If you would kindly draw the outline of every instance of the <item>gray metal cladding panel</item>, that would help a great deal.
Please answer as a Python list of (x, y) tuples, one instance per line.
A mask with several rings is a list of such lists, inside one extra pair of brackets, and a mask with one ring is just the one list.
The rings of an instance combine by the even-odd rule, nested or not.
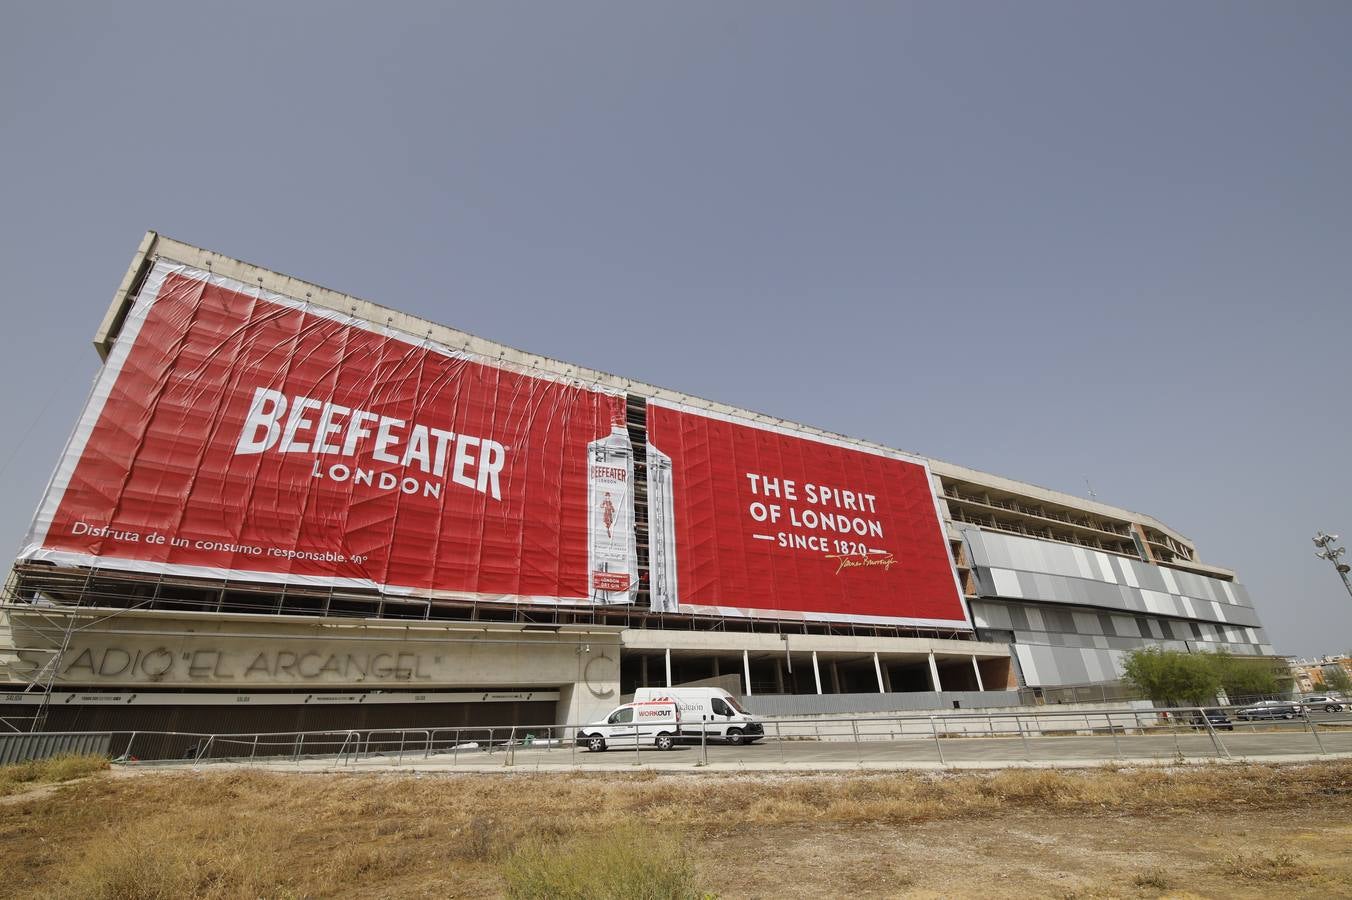
[[(1014, 649), (1025, 684), (1036, 686), (1054, 687), (1117, 681), (1120, 677), (1120, 664), (1125, 648), (1108, 650), (1042, 645), (1015, 645)], [(1172, 649), (1187, 649), (1179, 646)]]
[(1091, 549), (967, 528), (962, 531), (976, 576), (979, 591), (985, 596), (1084, 606), (1180, 618), (1199, 619), (1253, 627), (1260, 624), (1246, 591), (1240, 585), (1151, 565)]
[[(1043, 645), (1015, 645), (1015, 650), (1026, 684), (1034, 686), (1054, 686), (1084, 684), (1093, 681), (1111, 680), (1098, 675), (1106, 669), (1116, 673), (1109, 651), (1081, 648), (1054, 647)], [(1097, 657), (1093, 667), (1097, 677), (1091, 679), (1089, 657)]]
[(988, 597), (999, 596), (999, 592), (994, 587), (991, 571), (987, 566), (979, 569), (974, 569), (973, 572), (977, 588), (978, 595)]
[(1257, 654), (1266, 640), (1261, 628), (1215, 625), (1207, 622), (1171, 620), (1148, 613), (1108, 612), (1093, 613), (1030, 602), (1000, 600), (970, 600), (974, 616), (981, 627), (1013, 631), (1018, 642), (1064, 646), (1097, 646), (1101, 649), (1131, 649), (1145, 645), (1168, 646), (1185, 650), (1182, 641), (1206, 642), (1213, 649), (1223, 649), (1219, 645), (1227, 645), (1231, 652)]
[[(983, 601), (970, 601), (971, 611), (977, 627), (1010, 630), (1015, 627), (1011, 617), (1012, 607), (1003, 603)], [(1022, 627), (1027, 628), (1026, 617), (1022, 617)]]
[(1075, 633), (1077, 629), (1073, 615), (1067, 611), (1047, 608), (1044, 612), (1044, 622), (1049, 629), (1065, 633)]
[(1214, 592), (1202, 585), (1213, 580), (1181, 572), (1170, 572), (1187, 584), (1168, 585), (1165, 569), (1089, 548), (965, 527), (963, 531), (974, 565), (1060, 575), (1124, 584), (1145, 589), (1174, 593), (1188, 593), (1208, 599), (1216, 599)]
[[(1039, 573), (1031, 573), (1032, 589), (1026, 596), (1039, 597), (1055, 597), (1060, 593), (1067, 593), (1067, 587), (1061, 579), (1054, 579), (1050, 576)], [(1023, 583), (1026, 578), (1030, 577), (1030, 573), (1019, 572), (1020, 582)]]
[(1091, 613), (1076, 611), (1071, 613), (1073, 619), (1074, 629), (1077, 633), (1088, 635), (1096, 635), (1103, 634), (1102, 628), (1097, 616)]

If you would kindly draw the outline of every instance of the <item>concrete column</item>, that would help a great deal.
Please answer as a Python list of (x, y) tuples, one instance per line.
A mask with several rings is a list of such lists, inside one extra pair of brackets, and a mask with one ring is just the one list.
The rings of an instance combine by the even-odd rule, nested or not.
[(830, 669), (831, 681), (833, 688), (833, 693), (839, 694), (842, 693), (838, 670), (838, 663), (833, 659), (830, 664)]
[(598, 675), (602, 667), (594, 666), (588, 684), (565, 684), (560, 686), (560, 696), (556, 706), (556, 725), (578, 724), (592, 722), (603, 716), (618, 703), (620, 684), (616, 667), (613, 681), (600, 681)]
[(977, 659), (975, 655), (972, 655), (971, 659), (973, 668), (976, 678), (977, 687), (978, 691), (985, 691)]
[(1131, 522), (1131, 529), (1137, 537), (1138, 549), (1142, 556), (1142, 560), (1148, 563), (1157, 564), (1153, 552), (1148, 543), (1146, 534), (1142, 525), (1136, 522)]
[(812, 662), (817, 695), (823, 694), (821, 678), (818, 662), (817, 652), (814, 650), (812, 653)]
[(928, 660), (933, 690), (936, 692), (942, 691), (941, 685), (934, 653), (931, 650), (928, 655)]
[(649, 660), (646, 654), (641, 656), (640, 660), (641, 666), (641, 670), (640, 675), (643, 688), (649, 686)]
[(893, 690), (890, 679), (890, 667), (883, 667), (882, 670), (883, 681), (887, 692), (892, 692)]
[(774, 671), (775, 679), (776, 693), (781, 695), (786, 693), (784, 675), (782, 663), (776, 658)]
[(877, 678), (879, 693), (886, 693), (883, 675), (878, 653), (874, 651), (873, 656), (873, 660), (875, 668), (875, 673)]
[(752, 693), (751, 672), (749, 662), (749, 653), (745, 648), (743, 651), (743, 665), (744, 673), (745, 695), (749, 697)]
[(672, 684), (671, 651), (669, 647), (665, 651), (665, 668), (666, 686), (670, 688)]

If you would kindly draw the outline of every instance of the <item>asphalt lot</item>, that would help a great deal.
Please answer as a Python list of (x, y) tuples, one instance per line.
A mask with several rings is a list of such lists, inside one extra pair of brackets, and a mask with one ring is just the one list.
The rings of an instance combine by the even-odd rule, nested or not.
[[(904, 764), (909, 763), (998, 762), (1045, 762), (1050, 761), (1136, 759), (1168, 760), (1183, 756), (1191, 759), (1352, 753), (1352, 731), (1314, 735), (1308, 731), (1286, 730), (1246, 734), (1242, 729), (1239, 733), (1217, 732), (1214, 741), (1208, 733), (1034, 737), (998, 737), (859, 741), (771, 740), (739, 747), (711, 743), (707, 749), (709, 762), (762, 766), (810, 767), (822, 763)], [(558, 757), (567, 754), (580, 767), (613, 765), (620, 755), (639, 756), (645, 764), (669, 764), (684, 756), (703, 758), (700, 746), (679, 747), (665, 753), (645, 747), (635, 751), (632, 745), (595, 753), (567, 748), (515, 750), (515, 765), (534, 765), (537, 761), (558, 763)], [(653, 757), (672, 756), (670, 761)]]
[[(235, 748), (222, 736), (214, 745), (213, 760), (197, 760), (196, 765), (231, 764), (283, 768), (354, 770), (392, 768), (427, 770), (500, 770), (506, 767), (546, 770), (624, 770), (637, 766), (673, 770), (709, 767), (722, 770), (826, 770), (859, 767), (880, 768), (993, 767), (1039, 765), (1093, 765), (1112, 762), (1149, 762), (1253, 760), (1293, 761), (1352, 755), (1352, 711), (1331, 714), (1320, 711), (1304, 719), (1233, 723), (1233, 730), (1191, 726), (1181, 719), (1171, 727), (1163, 718), (1113, 714), (1116, 733), (1109, 731), (1106, 715), (1020, 715), (1017, 732), (1012, 716), (994, 713), (985, 725), (997, 731), (966, 735), (952, 719), (892, 721), (882, 719), (766, 721), (767, 736), (754, 744), (737, 746), (711, 742), (703, 749), (697, 741), (662, 752), (652, 746), (616, 745), (595, 754), (564, 740), (536, 740), (553, 729), (499, 729), (491, 747), (468, 728), (459, 747), (451, 746), (457, 730), (373, 732), (356, 748), (337, 737), (312, 737), (302, 747), (287, 737), (277, 746), (253, 745), (247, 738)], [(535, 734), (523, 741), (504, 742), (503, 733), (519, 733)], [(181, 762), (172, 758), (148, 765), (167, 765)]]
[[(490, 752), (475, 746), (429, 753), (413, 744), (401, 754), (381, 753), (337, 761), (329, 756), (327, 765), (346, 770), (396, 767), (424, 770), (543, 769), (616, 770), (637, 766), (670, 769), (699, 768), (706, 758), (710, 769), (741, 770), (876, 768), (930, 768), (955, 765), (966, 766), (1080, 765), (1115, 762), (1223, 761), (1232, 759), (1293, 760), (1352, 755), (1352, 727), (1320, 729), (1316, 735), (1303, 722), (1236, 725), (1235, 731), (1182, 728), (1157, 730), (1146, 734), (1088, 734), (1048, 736), (917, 737), (859, 740), (767, 739), (742, 747), (710, 742), (705, 749), (697, 743), (662, 752), (651, 746), (614, 746), (596, 753), (568, 744), (497, 747)], [(290, 762), (276, 761), (280, 767), (325, 767), (324, 756)]]

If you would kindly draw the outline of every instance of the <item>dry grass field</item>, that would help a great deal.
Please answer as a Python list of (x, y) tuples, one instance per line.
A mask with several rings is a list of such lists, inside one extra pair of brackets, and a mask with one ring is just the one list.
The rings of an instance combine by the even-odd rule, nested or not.
[(827, 775), (346, 775), (134, 770), (96, 773), (56, 787), (33, 787), (0, 800), (0, 894), (20, 897), (556, 897), (601, 898), (988, 896), (1112, 897), (1204, 896), (1208, 897), (1331, 896), (1352, 894), (1352, 762), (1302, 766), (1213, 766), (1189, 768)]
[(84, 755), (66, 755), (44, 760), (0, 766), (0, 797), (27, 791), (39, 785), (60, 783), (83, 777), (110, 768), (106, 758)]

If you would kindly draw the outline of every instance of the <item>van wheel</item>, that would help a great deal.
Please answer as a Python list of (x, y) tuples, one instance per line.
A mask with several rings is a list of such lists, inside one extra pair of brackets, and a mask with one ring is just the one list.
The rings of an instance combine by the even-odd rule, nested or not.
[(729, 728), (726, 733), (725, 738), (727, 743), (733, 745), (740, 745), (744, 743), (744, 736), (742, 730), (737, 728)]
[(659, 734), (656, 738), (655, 744), (658, 750), (664, 751), (671, 750), (674, 745), (674, 740), (672, 736), (668, 734)]
[(588, 738), (586, 743), (587, 749), (591, 752), (601, 752), (606, 750), (606, 744), (604, 738), (599, 735), (593, 735)]

